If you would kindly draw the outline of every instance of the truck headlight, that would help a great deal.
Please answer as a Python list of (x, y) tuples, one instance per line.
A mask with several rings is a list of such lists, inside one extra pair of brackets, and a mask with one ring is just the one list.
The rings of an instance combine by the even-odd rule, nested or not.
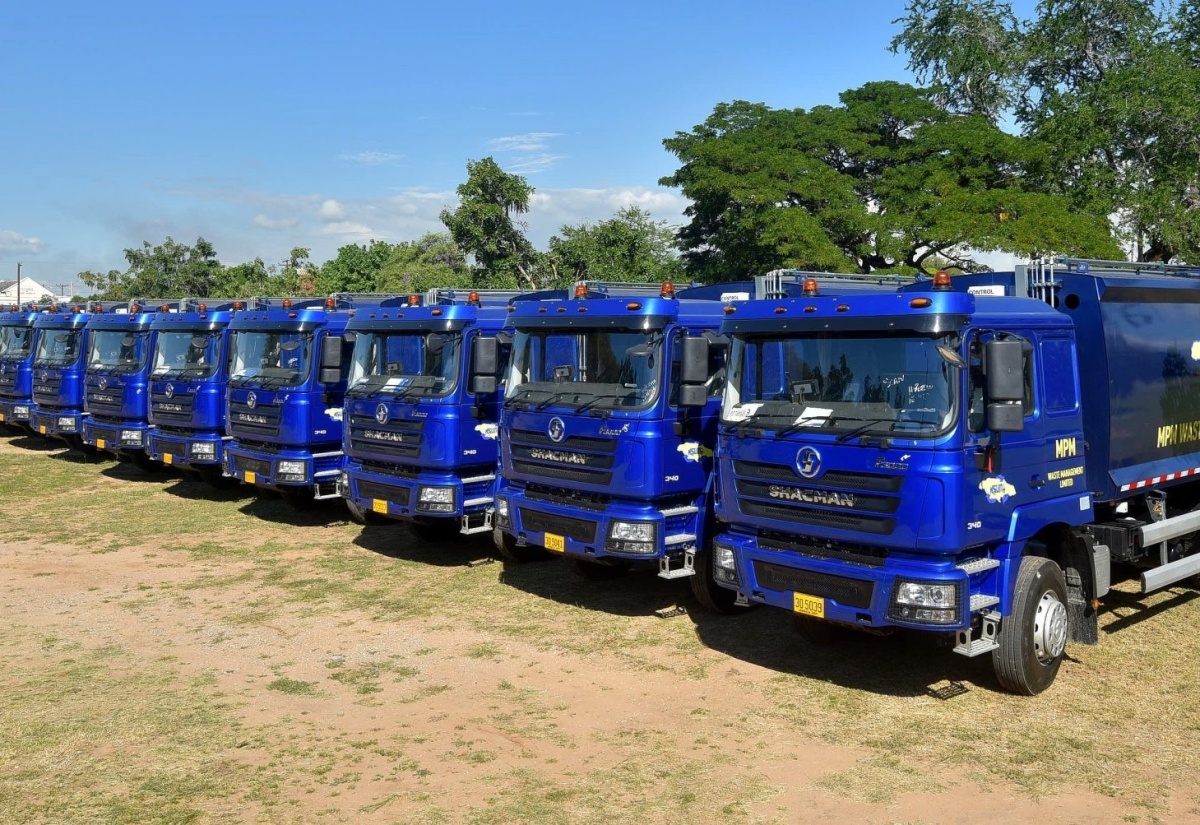
[(76, 418), (69, 416), (57, 417), (56, 427), (63, 432), (76, 432)]
[(121, 430), (120, 435), (120, 439), (123, 446), (142, 446), (143, 440), (143, 433), (139, 430)]
[(604, 549), (609, 552), (649, 555), (654, 554), (657, 550), (657, 525), (653, 522), (634, 522), (614, 521), (610, 523), (608, 539)]
[(190, 455), (194, 458), (207, 459), (212, 460), (215, 456), (215, 444), (212, 442), (192, 442), (190, 446)]
[(301, 460), (279, 460), (276, 466), (276, 481), (299, 482), (303, 482), (307, 480), (307, 465), (305, 461)]
[(737, 567), (736, 555), (733, 546), (721, 544), (714, 544), (712, 558), (714, 579), (723, 582), (734, 585), (740, 585), (740, 578)]
[(28, 419), (30, 416), (30, 406), (17, 405), (13, 407), (13, 417), (19, 419)]
[(443, 487), (421, 486), (418, 492), (418, 502), (417, 507), (418, 511), (433, 513), (453, 513), (455, 509), (455, 487)]
[(495, 502), (495, 511), (494, 515), (496, 526), (503, 528), (509, 527), (509, 501), (505, 498), (497, 498)]
[(945, 625), (954, 625), (960, 622), (960, 600), (961, 583), (955, 582), (934, 583), (897, 580), (893, 592), (891, 605), (889, 611), (889, 618), (897, 621), (920, 624)]

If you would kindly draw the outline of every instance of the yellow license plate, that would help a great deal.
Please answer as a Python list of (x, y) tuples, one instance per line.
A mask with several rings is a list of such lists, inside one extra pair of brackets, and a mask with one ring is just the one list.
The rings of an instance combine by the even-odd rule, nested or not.
[(169, 453), (164, 453), (162, 459), (163, 463), (169, 465), (173, 463), (173, 455)]
[(544, 533), (544, 547), (548, 550), (559, 552), (565, 552), (565, 540), (563, 536), (550, 533)]
[(821, 618), (825, 617), (825, 603), (824, 598), (812, 596), (797, 592), (793, 594), (793, 611), (800, 614)]
[(244, 479), (246, 483), (250, 484), (254, 484), (256, 479), (256, 473), (248, 471), (244, 473)]
[(39, 430), (40, 434), (44, 435), (47, 434), (47, 428), (44, 426), (39, 426)]
[(104, 439), (100, 439), (98, 438), (96, 442), (96, 449), (105, 449), (106, 443)]
[(372, 501), (372, 510), (377, 513), (388, 514), (388, 503), (386, 500), (374, 499)]

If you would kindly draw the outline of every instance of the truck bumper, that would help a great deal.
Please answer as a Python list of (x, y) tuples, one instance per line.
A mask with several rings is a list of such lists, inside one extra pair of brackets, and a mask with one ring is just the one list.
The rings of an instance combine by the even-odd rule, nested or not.
[(33, 405), (30, 398), (0, 398), (0, 424), (29, 427)]
[(64, 409), (42, 408), (35, 405), (31, 411), (30, 425), (34, 432), (47, 436), (62, 438), (69, 436), (82, 438), (84, 426), (85, 414), (79, 410), (66, 408)]
[(364, 512), (373, 512), (390, 518), (409, 521), (420, 518), (459, 518), (485, 512), (491, 508), (494, 500), (495, 473), (460, 478), (451, 474), (421, 471), (411, 478), (366, 470), (357, 462), (348, 459), (339, 485), (342, 495)]
[(130, 420), (126, 421), (98, 420), (89, 415), (83, 421), (83, 439), (84, 443), (116, 455), (144, 452), (146, 447), (149, 424), (145, 421)]
[(231, 441), (224, 445), (223, 462), (225, 473), (246, 483), (269, 489), (308, 487), (313, 488), (318, 499), (338, 497), (336, 486), (344, 464), (344, 454), (340, 451), (314, 452), (300, 448), (286, 447), (276, 452), (269, 452)]
[[(792, 612), (838, 622), (871, 628), (902, 627), (934, 631), (953, 631), (970, 627), (972, 599), (970, 576), (951, 558), (900, 558), (889, 556), (865, 562), (860, 558), (854, 563), (834, 559), (816, 558), (785, 549), (761, 546), (759, 537), (729, 532), (717, 536), (713, 542), (714, 579), (721, 585), (738, 591), (751, 602), (772, 605)], [(943, 606), (902, 604), (896, 600), (902, 584), (929, 585), (954, 594), (952, 603)]]
[(224, 453), (224, 437), (218, 433), (202, 432), (186, 433), (166, 432), (158, 428), (152, 428), (148, 433), (146, 451), (152, 459), (160, 461), (167, 465), (178, 466), (186, 469), (207, 466), (221, 467)]
[(507, 486), (497, 493), (495, 521), (499, 527), (522, 543), (540, 546), (552, 551), (588, 558), (617, 558), (631, 560), (659, 560), (670, 554), (696, 548), (700, 511), (698, 505), (660, 509), (649, 503), (610, 501), (600, 510), (583, 504), (567, 505), (530, 497), (524, 489)]

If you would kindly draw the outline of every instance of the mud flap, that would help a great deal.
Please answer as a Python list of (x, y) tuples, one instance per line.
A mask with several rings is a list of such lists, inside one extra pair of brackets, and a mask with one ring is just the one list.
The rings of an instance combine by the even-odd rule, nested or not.
[(1069, 639), (1074, 642), (1091, 645), (1098, 644), (1098, 613), (1095, 607), (1095, 576), (1092, 568), (1093, 558), (1091, 537), (1072, 534), (1063, 541), (1063, 571), (1068, 593), (1068, 621)]

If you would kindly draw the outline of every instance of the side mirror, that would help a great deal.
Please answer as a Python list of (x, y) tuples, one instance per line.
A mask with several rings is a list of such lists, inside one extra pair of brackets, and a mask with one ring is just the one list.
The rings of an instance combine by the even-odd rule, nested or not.
[(1024, 395), (1024, 370), (1025, 344), (1021, 340), (990, 340), (984, 348), (985, 392), (987, 403), (985, 415), (987, 428), (996, 433), (1023, 431), (1024, 421), (1023, 401)]
[(472, 345), (471, 392), (478, 394), (489, 394), (495, 392), (498, 384), (496, 375), (499, 365), (499, 344), (495, 337), (481, 335), (474, 338)]
[(340, 369), (342, 362), (342, 354), (343, 340), (342, 336), (327, 335), (322, 339), (320, 365), (323, 370), (327, 368)]
[(703, 385), (709, 378), (710, 343), (706, 338), (689, 336), (682, 339), (681, 350), (680, 380), (683, 385)]
[(1024, 416), (1022, 404), (1017, 403), (991, 403), (986, 406), (986, 425), (989, 430), (1000, 433), (1007, 432), (1022, 432), (1024, 425)]
[(706, 406), (708, 398), (707, 389), (704, 384), (685, 384), (680, 387), (678, 404), (682, 407), (699, 408)]

